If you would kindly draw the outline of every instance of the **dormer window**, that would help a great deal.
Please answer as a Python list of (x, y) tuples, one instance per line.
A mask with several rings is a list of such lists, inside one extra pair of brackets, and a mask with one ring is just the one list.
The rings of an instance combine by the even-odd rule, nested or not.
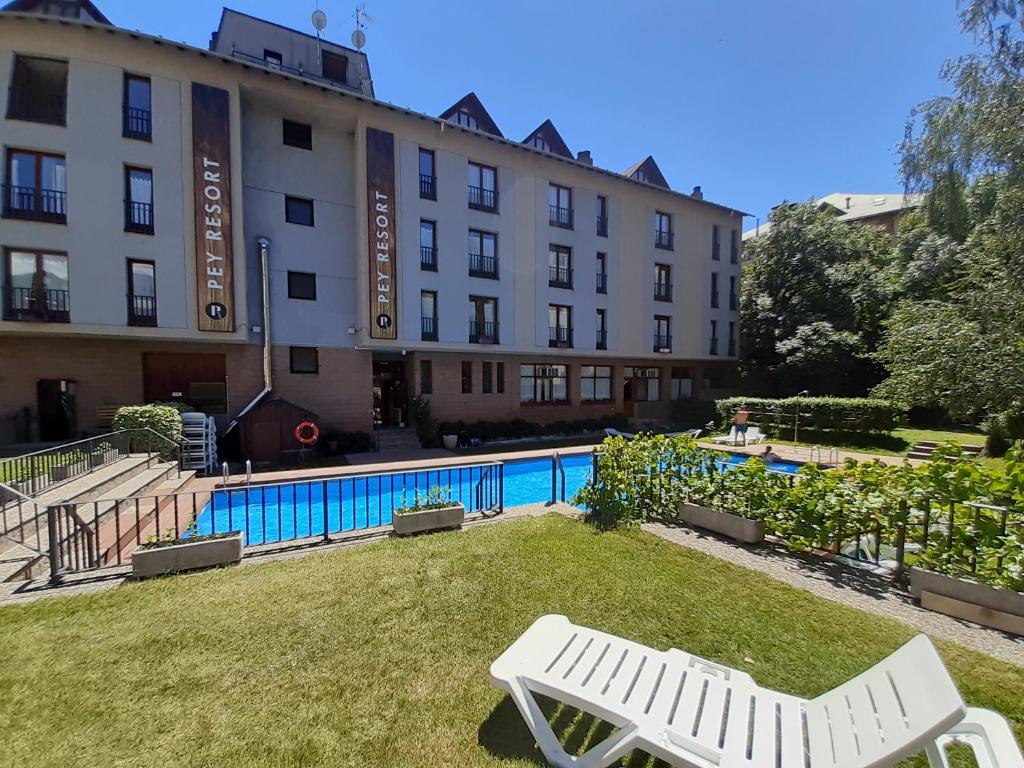
[(641, 182), (648, 183), (648, 178), (646, 174), (643, 170), (638, 170), (635, 174), (635, 179)]
[(455, 114), (455, 122), (460, 125), (474, 129), (479, 129), (479, 125), (477, 119), (467, 109), (462, 108)]
[(270, 69), (280, 70), (283, 64), (283, 58), (281, 53), (277, 51), (269, 49), (264, 49), (264, 61)]
[(324, 78), (341, 83), (348, 83), (348, 58), (344, 56), (332, 53), (327, 51), (322, 51), (322, 74)]
[(531, 143), (534, 148), (547, 152), (550, 152), (550, 146), (546, 140), (538, 135), (533, 137)]

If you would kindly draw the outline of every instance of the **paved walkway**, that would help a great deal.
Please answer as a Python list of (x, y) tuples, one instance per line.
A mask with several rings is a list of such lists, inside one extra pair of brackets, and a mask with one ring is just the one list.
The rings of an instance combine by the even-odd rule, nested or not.
[[(760, 455), (768, 445), (772, 446), (772, 451), (781, 458), (790, 461), (802, 462), (819, 461), (827, 464), (829, 460), (829, 446), (823, 446), (819, 449), (806, 446), (797, 446), (773, 443), (769, 440), (760, 444), (744, 446), (733, 446), (718, 444), (709, 441), (701, 440), (697, 444), (704, 448), (739, 454), (752, 455)], [(838, 460), (840, 464), (849, 458), (861, 462), (868, 462), (877, 460), (883, 463), (896, 465), (901, 464), (906, 460), (904, 456), (884, 455), (845, 450), (837, 450)], [(921, 464), (920, 460), (910, 460), (912, 464)]]

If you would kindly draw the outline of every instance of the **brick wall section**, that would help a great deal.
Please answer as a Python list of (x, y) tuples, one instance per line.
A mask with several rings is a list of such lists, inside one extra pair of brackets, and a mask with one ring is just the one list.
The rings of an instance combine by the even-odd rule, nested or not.
[(290, 372), (289, 346), (274, 346), (273, 351), (274, 391), (277, 395), (317, 414), (321, 430), (332, 428), (345, 431), (373, 431), (372, 413), (373, 405), (372, 382), (372, 353), (368, 351), (345, 349), (320, 348), (318, 353), (320, 370), (318, 374), (294, 374)]

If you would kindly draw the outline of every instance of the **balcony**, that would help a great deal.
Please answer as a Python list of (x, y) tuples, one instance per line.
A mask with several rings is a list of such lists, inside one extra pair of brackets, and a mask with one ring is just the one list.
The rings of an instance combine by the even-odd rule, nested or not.
[(673, 234), (671, 231), (655, 230), (655, 247), (662, 249), (669, 250), (673, 250)]
[(596, 232), (597, 236), (604, 237), (608, 237), (608, 220), (606, 216), (598, 216), (596, 222)]
[(738, 298), (736, 294), (729, 294), (729, 309), (735, 312), (738, 308)]
[(549, 205), (549, 225), (571, 230), (573, 229), (573, 211), (569, 208), (565, 208), (553, 205)]
[(739, 249), (734, 244), (730, 250), (730, 264), (739, 264)]
[(554, 348), (573, 348), (573, 331), (572, 327), (555, 326), (549, 328), (549, 347)]
[(718, 308), (720, 303), (719, 298), (719, 294), (716, 292), (710, 295), (710, 304), (711, 308)]
[(420, 262), (421, 270), (432, 271), (436, 272), (438, 268), (437, 255), (437, 249), (434, 247), (420, 245)]
[(423, 316), (421, 319), (421, 340), (426, 341), (438, 341), (437, 321), (437, 317), (427, 316)]
[(607, 294), (608, 277), (606, 273), (599, 272), (596, 276), (596, 292), (600, 294)]
[(482, 344), (499, 344), (498, 322), (488, 322), (471, 320), (469, 323), (469, 343)]
[(595, 345), (597, 350), (607, 350), (607, 330), (596, 330), (596, 341)]
[(149, 203), (142, 203), (126, 200), (125, 203), (125, 222), (124, 231), (129, 232), (154, 235), (154, 226), (153, 205)]
[(123, 137), (133, 139), (148, 141), (152, 140), (151, 112), (148, 110), (125, 106), (123, 109)]
[(672, 350), (672, 338), (670, 334), (655, 334), (654, 336), (653, 351), (657, 353), (670, 353)]
[(157, 327), (157, 321), (156, 300), (155, 296), (145, 296), (128, 294), (128, 325), (132, 326), (151, 327)]
[(4, 299), (4, 319), (10, 321), (19, 321), (61, 323), (70, 323), (70, 310), (69, 291), (65, 290), (25, 288), (8, 286), (5, 290)]
[(469, 255), (469, 276), (486, 278), (491, 279), (498, 279), (498, 257), (471, 253)]
[(7, 119), (66, 126), (66, 96), (64, 92), (57, 93), (35, 92), (31, 89), (23, 87), (19, 88), (10, 87)]
[(717, 337), (712, 337), (710, 341), (709, 350), (709, 354), (715, 356), (719, 355), (719, 346)]
[(38, 221), (42, 222), (67, 224), (67, 199), (66, 192), (62, 190), (50, 190), (33, 187), (11, 186), (5, 188), (3, 212), (4, 218)]
[(419, 194), (421, 199), (436, 200), (436, 177), (424, 174), (420, 174), (419, 179)]
[(549, 287), (568, 289), (572, 289), (572, 284), (573, 270), (568, 267), (549, 266)]
[(712, 259), (717, 261), (720, 260), (721, 249), (719, 241), (715, 240), (712, 245)]
[(670, 283), (662, 282), (656, 282), (654, 285), (654, 299), (658, 301), (672, 302), (672, 286)]
[(472, 186), (468, 186), (468, 206), (472, 209), (488, 212), (497, 212), (497, 206), (498, 196), (496, 190)]

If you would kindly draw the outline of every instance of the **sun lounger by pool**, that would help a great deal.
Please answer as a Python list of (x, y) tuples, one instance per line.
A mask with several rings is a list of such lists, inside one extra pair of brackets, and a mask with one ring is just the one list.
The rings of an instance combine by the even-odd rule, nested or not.
[(765, 436), (757, 426), (748, 428), (745, 436), (738, 433), (735, 428), (731, 429), (728, 435), (724, 436), (713, 437), (711, 442), (733, 446), (745, 444), (748, 445), (761, 443), (765, 440)]
[[(621, 432), (613, 428), (605, 428), (604, 433), (609, 437), (621, 437), (630, 440), (635, 439), (636, 435), (633, 433)], [(666, 437), (674, 437), (686, 435), (696, 439), (701, 433), (701, 429), (692, 429), (684, 431), (664, 433)]]
[[(558, 767), (599, 768), (613, 764), (633, 749), (641, 749), (673, 765), (694, 768), (881, 768), (925, 749), (932, 768), (947, 768), (943, 748), (952, 740), (962, 740), (975, 750), (980, 768), (1024, 768), (1024, 761), (1006, 721), (996, 713), (966, 707), (931, 642), (921, 634), (864, 673), (810, 701), (758, 686), (749, 675), (674, 649), (662, 652), (609, 634), (571, 624), (565, 616), (549, 615), (540, 618), (491, 665), (492, 683), (510, 693), (548, 762)], [(539, 694), (579, 709), (614, 725), (618, 730), (580, 757), (566, 754), (534, 697)]]

